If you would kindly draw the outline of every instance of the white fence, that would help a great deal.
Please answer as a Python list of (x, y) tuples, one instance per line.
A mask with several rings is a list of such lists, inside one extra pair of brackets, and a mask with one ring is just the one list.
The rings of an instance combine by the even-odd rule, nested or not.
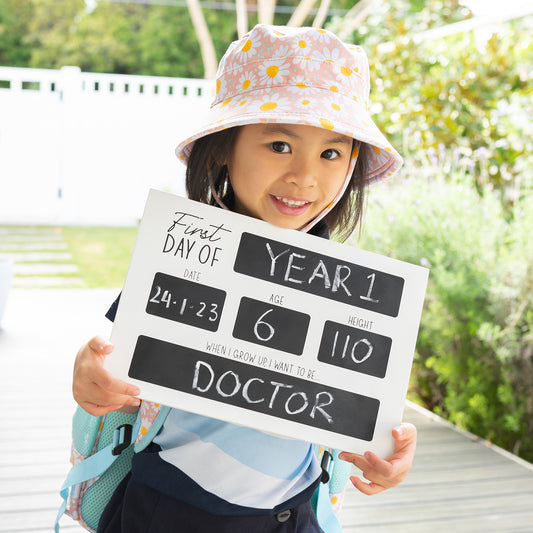
[(199, 123), (211, 100), (213, 83), (206, 80), (85, 73), (76, 67), (65, 67), (59, 70), (28, 69), (0, 67), (0, 223), (101, 224), (132, 224), (141, 217), (149, 187), (183, 194), (184, 167), (174, 155), (174, 146)]

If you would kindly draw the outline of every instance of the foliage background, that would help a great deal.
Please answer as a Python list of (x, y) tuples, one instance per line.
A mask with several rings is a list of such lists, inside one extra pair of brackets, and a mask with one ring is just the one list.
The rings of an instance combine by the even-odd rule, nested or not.
[[(325, 25), (347, 40), (363, 45), (369, 56), (373, 84), (372, 93), (374, 118), (407, 161), (398, 178), (371, 190), (362, 238), (353, 237), (350, 244), (430, 267), (430, 278), (412, 375), (410, 395), (417, 401), (463, 427), (533, 462), (533, 244), (529, 236), (533, 227), (533, 36), (533, 17), (527, 16), (475, 32), (462, 32), (434, 40), (422, 32), (470, 17), (470, 12), (456, 0), (375, 0), (367, 18), (353, 29), (349, 17), (329, 17)], [(83, 0), (1, 0), (0, 5), (0, 64), (25, 67), (53, 68), (76, 64), (86, 71), (128, 73), (201, 78), (203, 71), (199, 50), (186, 7), (145, 5), (99, 1), (88, 10)], [(204, 10), (219, 58), (236, 33), (234, 12)], [(331, 8), (349, 9), (355, 2), (348, 0), (332, 0)], [(289, 14), (277, 14), (274, 22), (287, 23)], [(286, 5), (296, 5), (296, 0), (287, 0)], [(248, 24), (256, 23), (252, 13)]]
[[(85, 2), (85, 0), (1, 0), (0, 5), (0, 65), (40, 68), (59, 68), (66, 65), (77, 65), (84, 71), (199, 78), (203, 77), (203, 67), (200, 55), (200, 48), (192, 26), (187, 7), (183, 5), (153, 5), (112, 1)], [(222, 56), (230, 42), (237, 38), (235, 11), (204, 9), (203, 12), (212, 35), (218, 58)], [(331, 9), (348, 9), (357, 2), (349, 0), (331, 0)], [(274, 19), (274, 24), (284, 24), (290, 19), (290, 13), (277, 13)], [(249, 28), (257, 22), (257, 13), (249, 12)], [(298, 4), (298, 0), (285, 0), (284, 6), (290, 7)], [(306, 23), (311, 24), (313, 18), (309, 17)]]

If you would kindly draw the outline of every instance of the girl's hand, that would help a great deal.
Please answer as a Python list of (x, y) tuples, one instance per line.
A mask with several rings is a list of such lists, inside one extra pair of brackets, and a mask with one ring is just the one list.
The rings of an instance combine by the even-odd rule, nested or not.
[(105, 357), (113, 351), (113, 345), (97, 335), (79, 349), (74, 365), (73, 380), (72, 388), (74, 399), (88, 413), (95, 416), (100, 416), (118, 409), (135, 413), (141, 401), (133, 396), (140, 394), (139, 388), (115, 378), (103, 368)]
[(416, 446), (417, 432), (415, 426), (409, 423), (403, 423), (391, 431), (395, 442), (395, 449), (393, 455), (384, 460), (371, 452), (366, 452), (362, 455), (344, 452), (338, 455), (340, 459), (348, 461), (361, 470), (368, 483), (355, 475), (350, 478), (354, 486), (360, 491), (368, 495), (373, 495), (395, 486), (405, 479), (412, 465)]

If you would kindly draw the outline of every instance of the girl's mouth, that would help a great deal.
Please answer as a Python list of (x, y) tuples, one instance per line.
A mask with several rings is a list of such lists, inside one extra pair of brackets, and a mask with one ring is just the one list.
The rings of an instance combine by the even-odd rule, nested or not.
[(281, 196), (271, 196), (276, 207), (282, 214), (296, 216), (300, 215), (308, 209), (312, 202), (307, 201), (303, 200), (298, 200)]

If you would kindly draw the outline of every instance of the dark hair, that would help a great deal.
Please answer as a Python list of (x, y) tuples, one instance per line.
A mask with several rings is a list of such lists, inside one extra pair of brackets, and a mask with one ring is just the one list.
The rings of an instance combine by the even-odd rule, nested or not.
[(227, 178), (227, 168), (224, 162), (227, 156), (232, 150), (239, 128), (234, 127), (202, 137), (195, 141), (187, 164), (186, 175), (186, 191), (190, 199), (211, 205), (215, 205), (216, 201), (211, 191), (209, 175), (211, 176), (213, 186), (218, 196), (224, 199), (225, 203), (231, 208), (234, 200), (234, 194)]
[[(205, 136), (195, 141), (188, 161), (186, 173), (186, 191), (190, 199), (211, 205), (215, 205), (216, 201), (211, 191), (210, 182), (210, 176), (216, 193), (230, 209), (234, 204), (234, 193), (228, 178), (227, 168), (224, 162), (233, 147), (239, 128), (234, 127)], [(343, 196), (331, 211), (324, 218), (331, 232), (338, 240), (343, 241), (353, 233), (362, 217), (366, 192), (366, 177), (369, 145), (362, 143), (359, 149), (358, 159), (349, 184)]]

